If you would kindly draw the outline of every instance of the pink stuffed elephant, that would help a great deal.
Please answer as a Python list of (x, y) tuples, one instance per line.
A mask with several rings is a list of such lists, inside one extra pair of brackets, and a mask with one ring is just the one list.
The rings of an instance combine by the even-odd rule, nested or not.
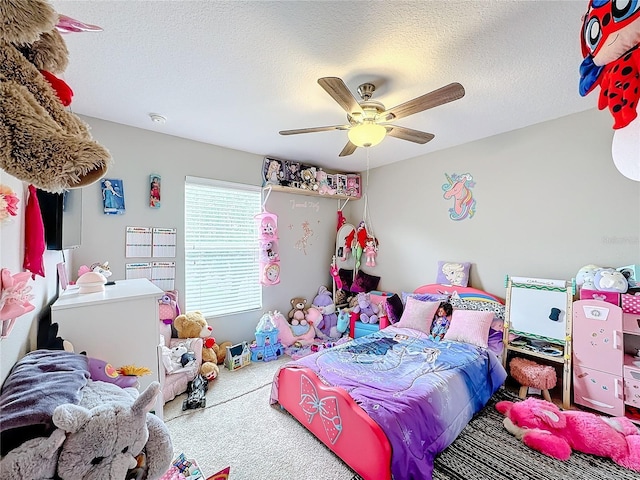
[(561, 460), (568, 460), (573, 450), (609, 458), (623, 467), (640, 472), (640, 433), (634, 424), (625, 417), (604, 417), (591, 413), (577, 410), (561, 411), (554, 403), (530, 397), (520, 402), (501, 401), (496, 404), (496, 409), (507, 416), (504, 420), (505, 428), (517, 438), (522, 440), (525, 445), (546, 455)]

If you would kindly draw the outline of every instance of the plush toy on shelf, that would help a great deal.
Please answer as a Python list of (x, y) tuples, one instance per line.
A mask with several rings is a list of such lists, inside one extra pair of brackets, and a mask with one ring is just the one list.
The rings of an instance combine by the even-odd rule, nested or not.
[(604, 417), (588, 412), (574, 410), (562, 411), (553, 403), (530, 396), (526, 400), (517, 402), (501, 401), (496, 404), (496, 409), (505, 415), (504, 425), (507, 430), (529, 447), (553, 458), (567, 461), (574, 450), (589, 454), (610, 458), (619, 465), (632, 470), (640, 471), (640, 433), (635, 425), (626, 417)]
[(364, 323), (369, 323), (374, 324), (379, 322), (378, 314), (380, 310), (378, 306), (372, 302), (369, 294), (361, 292), (357, 294), (356, 298), (357, 300), (357, 304), (352, 310), (352, 312), (357, 314), (360, 321)]

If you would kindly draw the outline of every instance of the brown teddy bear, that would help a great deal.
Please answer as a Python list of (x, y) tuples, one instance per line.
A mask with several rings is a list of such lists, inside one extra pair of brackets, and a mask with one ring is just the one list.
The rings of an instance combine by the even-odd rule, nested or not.
[(0, 0), (0, 99), (0, 166), (5, 172), (40, 189), (52, 192), (60, 192), (66, 189), (83, 187), (99, 180), (106, 172), (113, 160), (108, 151), (92, 139), (87, 125), (77, 116), (64, 107), (70, 103), (72, 92), (69, 86), (54, 74), (60, 74), (65, 70), (68, 62), (68, 51), (64, 40), (56, 28), (59, 17), (47, 0)]
[(179, 315), (174, 319), (174, 326), (178, 334), (178, 338), (204, 338), (202, 355), (203, 369), (207, 362), (219, 365), (223, 363), (226, 353), (226, 346), (232, 346), (231, 342), (224, 342), (218, 345), (215, 340), (211, 335), (212, 331), (212, 327), (208, 325), (207, 321), (199, 311), (194, 311)]
[(299, 297), (291, 298), (290, 304), (291, 302), (292, 308), (288, 314), (289, 324), (294, 320), (300, 321), (305, 319), (306, 313), (305, 306), (306, 308), (307, 299)]

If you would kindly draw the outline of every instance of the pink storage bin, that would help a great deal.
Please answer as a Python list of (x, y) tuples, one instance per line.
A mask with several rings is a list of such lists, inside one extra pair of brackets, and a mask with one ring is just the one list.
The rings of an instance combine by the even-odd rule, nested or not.
[(617, 292), (610, 292), (593, 290), (585, 289), (584, 288), (580, 290), (580, 300), (599, 300), (603, 301), (619, 306), (620, 304), (620, 294)]
[(623, 313), (640, 314), (640, 295), (636, 295), (622, 294), (621, 297), (621, 305)]

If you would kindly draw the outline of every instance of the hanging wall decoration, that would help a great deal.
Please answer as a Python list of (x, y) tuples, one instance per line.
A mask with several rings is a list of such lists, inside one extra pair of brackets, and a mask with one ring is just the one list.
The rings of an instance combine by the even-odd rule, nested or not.
[(306, 255), (307, 253), (306, 248), (310, 245), (309, 238), (313, 236), (314, 233), (310, 226), (309, 220), (302, 223), (303, 236), (295, 243), (295, 248), (302, 251)]
[(271, 191), (270, 187), (262, 204), (262, 212), (255, 217), (258, 225), (259, 233), (259, 256), (261, 276), (260, 280), (262, 285), (269, 286), (280, 283), (280, 263), (278, 239), (277, 215), (269, 212), (265, 210), (266, 201)]
[(35, 307), (29, 302), (34, 298), (30, 291), (32, 287), (28, 285), (29, 280), (31, 276), (29, 272), (20, 272), (13, 275), (5, 268), (0, 271), (0, 314), (1, 330), (0, 337), (4, 338), (8, 337), (15, 323), (16, 318), (35, 309)]
[(157, 174), (150, 174), (150, 189), (149, 206), (152, 208), (160, 208), (161, 204), (161, 176)]
[(468, 173), (458, 175), (454, 173), (450, 176), (445, 173), (446, 178), (448, 183), (442, 184), (443, 196), (444, 199), (453, 199), (453, 206), (449, 210), (450, 219), (457, 221), (473, 217), (475, 213), (476, 201), (473, 197), (471, 190), (475, 185), (472, 175)]
[(598, 108), (602, 110), (608, 108), (614, 120), (613, 126), (614, 132), (612, 147), (612, 156), (614, 164), (621, 174), (630, 179), (640, 182), (640, 124), (636, 120), (638, 103), (640, 99), (640, 48), (640, 9), (637, 2), (622, 2), (602, 0), (590, 0), (583, 19), (580, 40), (583, 60), (580, 66), (579, 92), (581, 96), (586, 96), (599, 86)]
[(13, 216), (17, 216), (18, 208), (18, 204), (19, 200), (17, 196), (10, 187), (0, 184), (0, 222), (1, 222)]
[(104, 212), (107, 215), (120, 215), (125, 213), (125, 204), (123, 184), (122, 180), (116, 179), (102, 179), (101, 183)]

